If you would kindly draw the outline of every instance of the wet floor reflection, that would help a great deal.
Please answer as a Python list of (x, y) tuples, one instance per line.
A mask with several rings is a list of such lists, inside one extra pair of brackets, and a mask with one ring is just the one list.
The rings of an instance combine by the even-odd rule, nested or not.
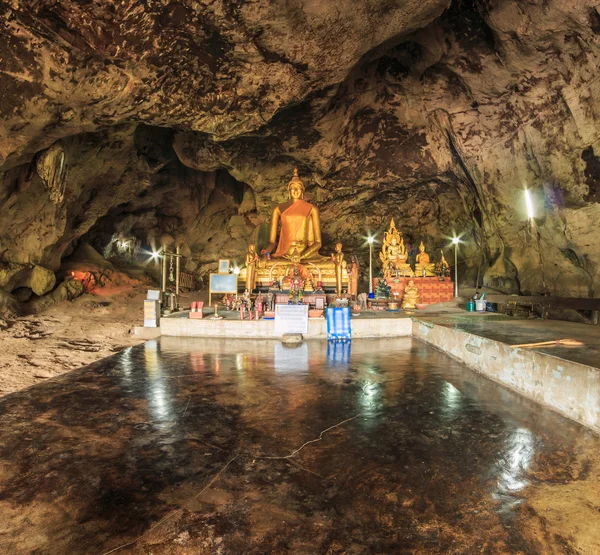
[(333, 552), (363, 553), (414, 552), (559, 552), (575, 540), (557, 529), (540, 538), (538, 531), (551, 526), (533, 511), (530, 498), (543, 481), (552, 484), (558, 474), (564, 482), (582, 478), (568, 468), (589, 468), (600, 442), (584, 429), (488, 381), (426, 345), (408, 339), (359, 341), (344, 343), (308, 342), (290, 348), (274, 341), (163, 338), (122, 352), (114, 357), (0, 400), (0, 511), (5, 517), (0, 527), (0, 552), (101, 553), (136, 540), (124, 549), (170, 553), (177, 546), (194, 553)]

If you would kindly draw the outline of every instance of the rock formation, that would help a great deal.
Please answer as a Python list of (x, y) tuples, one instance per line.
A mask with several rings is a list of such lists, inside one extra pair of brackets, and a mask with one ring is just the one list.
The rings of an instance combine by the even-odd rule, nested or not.
[[(381, 230), (393, 216), (411, 243), (424, 239), (431, 251), (445, 245), (452, 233), (464, 233), (461, 254), (465, 282), (474, 284), (478, 273), (486, 284), (508, 292), (541, 293), (581, 297), (598, 296), (600, 256), (600, 180), (599, 96), (600, 15), (593, 0), (380, 0), (330, 2), (295, 0), (251, 3), (240, 0), (137, 2), (46, 0), (25, 3), (9, 0), (0, 7), (1, 29), (0, 64), (3, 99), (0, 109), (0, 288), (9, 293), (27, 287), (40, 296), (55, 284), (40, 277), (54, 271), (82, 238), (101, 251), (125, 236), (149, 249), (152, 239), (167, 231), (186, 247), (188, 270), (206, 274), (221, 256), (241, 260), (248, 240), (260, 241), (271, 206), (282, 199), (294, 165), (299, 167), (313, 202), (319, 204), (328, 245), (342, 238), (346, 249), (361, 250), (365, 232)], [(533, 195), (535, 219), (526, 219), (524, 189)]]

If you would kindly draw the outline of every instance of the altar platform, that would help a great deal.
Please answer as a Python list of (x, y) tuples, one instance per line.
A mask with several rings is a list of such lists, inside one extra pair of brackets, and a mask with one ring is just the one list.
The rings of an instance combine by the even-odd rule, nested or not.
[[(271, 319), (249, 320), (240, 320), (239, 312), (220, 310), (218, 314), (224, 317), (220, 320), (210, 319), (214, 311), (205, 310), (205, 316), (201, 319), (188, 319), (189, 311), (181, 311), (160, 319), (160, 334), (164, 336), (197, 337), (216, 337), (270, 339), (280, 339), (275, 330), (275, 322)], [(365, 312), (358, 316), (352, 316), (352, 338), (397, 337), (411, 336), (412, 324), (409, 313), (394, 313), (381, 311), (381, 313)], [(326, 319), (322, 317), (313, 319), (309, 317), (307, 339), (327, 339)]]
[[(419, 293), (421, 303), (427, 305), (448, 302), (453, 300), (454, 296), (454, 284), (449, 277), (442, 278), (434, 277), (390, 277), (385, 279), (386, 283), (391, 288), (392, 298), (397, 297), (400, 302), (404, 295), (404, 291), (410, 280), (412, 280), (417, 288)], [(380, 278), (373, 278), (373, 290), (375, 291)]]

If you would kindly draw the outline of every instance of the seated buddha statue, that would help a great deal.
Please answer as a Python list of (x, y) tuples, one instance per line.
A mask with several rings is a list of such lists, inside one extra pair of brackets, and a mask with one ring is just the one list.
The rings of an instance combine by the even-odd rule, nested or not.
[(441, 250), (441, 257), (440, 261), (436, 265), (436, 274), (440, 277), (450, 277), (450, 268), (448, 263), (443, 254), (443, 250)]
[(404, 294), (402, 304), (402, 308), (405, 309), (416, 308), (416, 306), (420, 300), (417, 287), (411, 279), (404, 290)]
[(384, 234), (382, 249), (380, 253), (380, 258), (385, 279), (391, 277), (397, 273), (403, 276), (411, 277), (414, 275), (412, 269), (407, 261), (408, 256), (401, 233), (397, 230), (393, 218), (388, 229)]
[[(319, 250), (322, 244), (319, 214), (318, 208), (304, 200), (304, 185), (298, 175), (298, 170), (295, 168), (293, 177), (288, 186), (289, 200), (275, 207), (272, 213), (269, 240), (269, 244), (261, 251), (261, 255), (268, 255), (272, 258), (287, 258), (295, 264), (302, 261), (318, 260), (325, 257), (320, 257)], [(278, 242), (277, 237), (280, 224), (281, 228)]]
[[(280, 288), (284, 287), (283, 280), (297, 265), (304, 282), (304, 291), (320, 290), (324, 287), (330, 289), (337, 288), (336, 262), (330, 257), (324, 257), (319, 252), (322, 246), (321, 226), (319, 209), (304, 199), (305, 188), (295, 168), (294, 174), (287, 187), (289, 198), (286, 202), (279, 204), (273, 209), (270, 222), (268, 243), (260, 252), (260, 258), (256, 264), (256, 287), (273, 287), (276, 281), (280, 280)], [(358, 285), (358, 265), (355, 257), (349, 255), (350, 260), (342, 270), (342, 276), (345, 289), (352, 294), (356, 294)], [(241, 279), (246, 277), (246, 267), (241, 272)]]
[(431, 263), (429, 255), (425, 251), (425, 244), (421, 241), (419, 248), (420, 252), (416, 255), (415, 262), (415, 275), (419, 277), (430, 277), (435, 276), (435, 264)]

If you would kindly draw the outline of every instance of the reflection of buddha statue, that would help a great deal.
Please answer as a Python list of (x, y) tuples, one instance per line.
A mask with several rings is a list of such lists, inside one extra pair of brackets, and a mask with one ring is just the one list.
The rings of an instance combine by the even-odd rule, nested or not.
[(415, 283), (411, 279), (405, 288), (402, 306), (403, 309), (410, 308), (416, 308), (416, 306), (419, 302), (419, 296), (417, 287), (413, 284)]
[[(319, 259), (319, 250), (322, 246), (319, 213), (317, 208), (303, 199), (304, 195), (304, 185), (297, 175), (299, 170), (295, 169), (293, 178), (288, 185), (289, 200), (273, 209), (269, 239), (269, 244), (262, 250), (261, 254), (269, 253), (274, 258), (290, 258), (295, 264), (301, 260)], [(277, 236), (280, 222), (281, 227), (278, 243)]]
[(414, 275), (410, 266), (407, 262), (408, 257), (401, 233), (397, 230), (393, 218), (388, 229), (384, 235), (382, 249), (380, 253), (380, 257), (385, 278), (391, 277), (393, 273), (399, 272), (401, 275), (411, 277)]
[(418, 276), (429, 277), (434, 276), (435, 265), (432, 263), (430, 263), (430, 259), (429, 255), (425, 251), (425, 244), (421, 241), (419, 248), (420, 252), (416, 255), (415, 262), (415, 275)]

